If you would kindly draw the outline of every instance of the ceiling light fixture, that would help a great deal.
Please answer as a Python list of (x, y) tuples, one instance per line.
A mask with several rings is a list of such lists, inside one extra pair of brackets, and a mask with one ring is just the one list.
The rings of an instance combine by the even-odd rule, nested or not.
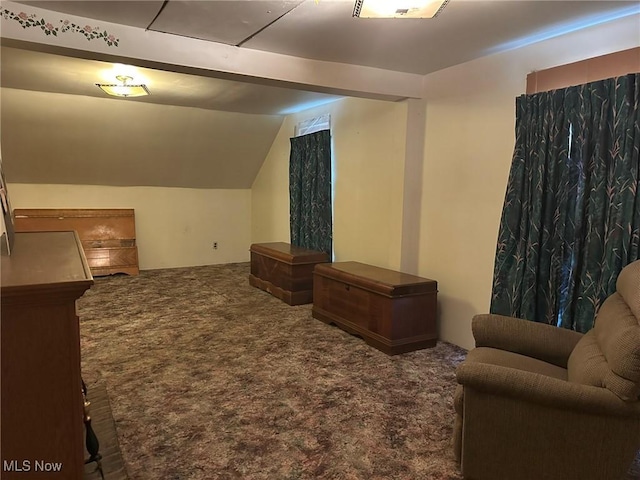
[(449, 0), (356, 0), (353, 12), (353, 17), (368, 18), (432, 18), (438, 15), (444, 8), (448, 4)]
[(129, 83), (134, 79), (131, 76), (119, 75), (115, 78), (122, 83), (120, 84), (95, 84), (102, 90), (109, 95), (121, 97), (135, 97), (149, 95), (150, 93), (146, 85), (142, 84), (134, 85)]

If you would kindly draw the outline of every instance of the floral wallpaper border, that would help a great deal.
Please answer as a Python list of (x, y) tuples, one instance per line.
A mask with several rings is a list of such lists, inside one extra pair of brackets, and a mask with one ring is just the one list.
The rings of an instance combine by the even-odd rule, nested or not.
[(1, 13), (4, 19), (17, 21), (21, 25), (23, 29), (34, 27), (38, 27), (47, 35), (58, 36), (58, 33), (65, 33), (69, 32), (83, 35), (89, 41), (96, 39), (101, 39), (110, 47), (118, 47), (119, 39), (105, 30), (103, 31), (98, 27), (93, 27), (89, 25), (82, 26), (74, 23), (68, 20), (60, 20), (61, 26), (55, 26), (50, 22), (46, 22), (43, 17), (38, 20), (36, 14), (28, 14), (24, 12), (17, 14), (7, 9), (3, 9)]

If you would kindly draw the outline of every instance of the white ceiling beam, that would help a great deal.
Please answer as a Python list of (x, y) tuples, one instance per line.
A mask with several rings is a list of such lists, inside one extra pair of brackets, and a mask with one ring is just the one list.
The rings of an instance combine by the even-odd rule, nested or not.
[[(0, 36), (14, 45), (23, 43), (30, 44), (32, 48), (50, 52), (108, 61), (112, 61), (231, 79), (334, 94), (391, 100), (410, 98), (421, 98), (423, 75), (391, 71), (369, 67), (314, 60), (249, 49), (157, 32), (65, 14), (3, 0), (0, 4), (2, 11)], [(105, 37), (94, 37), (104, 32), (112, 37), (109, 43)]]

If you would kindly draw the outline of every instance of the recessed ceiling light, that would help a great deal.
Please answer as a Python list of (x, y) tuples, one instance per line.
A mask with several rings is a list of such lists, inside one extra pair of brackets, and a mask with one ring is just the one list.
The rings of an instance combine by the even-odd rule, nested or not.
[(450, 0), (356, 0), (353, 12), (353, 17), (368, 18), (432, 18), (438, 15)]

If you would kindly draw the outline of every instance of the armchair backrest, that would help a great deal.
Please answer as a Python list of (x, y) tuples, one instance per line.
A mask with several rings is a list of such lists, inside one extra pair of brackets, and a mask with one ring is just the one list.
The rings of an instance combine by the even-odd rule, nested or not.
[(625, 401), (637, 401), (640, 394), (640, 259), (626, 266), (619, 275), (616, 285), (616, 292), (607, 298), (600, 309), (593, 329), (586, 333), (576, 346), (569, 358), (568, 367), (568, 381), (607, 388)]

